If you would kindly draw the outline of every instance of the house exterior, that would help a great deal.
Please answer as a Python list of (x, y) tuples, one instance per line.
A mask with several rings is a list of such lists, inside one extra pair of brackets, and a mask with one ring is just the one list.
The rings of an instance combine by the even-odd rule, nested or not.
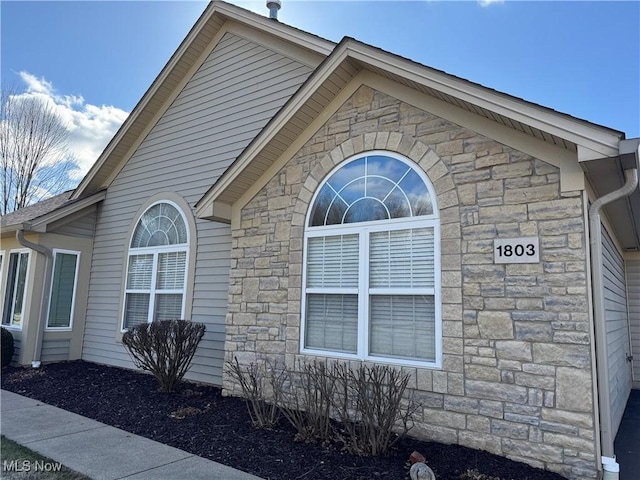
[(40, 362), (55, 362), (81, 358), (87, 294), (87, 280), (91, 267), (93, 235), (97, 213), (97, 203), (104, 199), (105, 192), (97, 192), (91, 196), (76, 200), (68, 199), (73, 192), (69, 191), (1, 217), (2, 235), (0, 239), (0, 268), (2, 312), (1, 325), (10, 330), (14, 338), (14, 361), (19, 364), (39, 366)]
[(13, 332), (19, 346), (13, 361), (25, 365), (78, 358), (133, 369), (121, 339), (126, 328), (142, 322), (178, 317), (208, 326), (187, 378), (222, 386), (229, 393), (239, 392), (223, 363), (236, 357), (242, 364), (267, 360), (292, 366), (314, 359), (394, 364), (412, 377), (410, 386), (423, 405), (413, 433), (423, 438), (477, 448), (557, 472), (571, 479), (596, 478), (605, 458), (614, 457), (613, 442), (630, 390), (640, 387), (640, 194), (637, 184), (640, 140), (478, 85), (348, 38), (337, 44), (223, 2), (211, 3), (77, 189), (2, 218), (2, 323)]

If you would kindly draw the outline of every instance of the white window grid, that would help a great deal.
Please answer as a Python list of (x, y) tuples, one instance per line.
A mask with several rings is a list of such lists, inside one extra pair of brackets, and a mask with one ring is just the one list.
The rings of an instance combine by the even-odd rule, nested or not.
[[(423, 180), (430, 194), (434, 213), (430, 215), (345, 224), (315, 226), (309, 227), (310, 217), (316, 198), (325, 183), (319, 185), (310, 203), (305, 224), (302, 282), (300, 344), (300, 353), (401, 365), (434, 368), (442, 368), (442, 324), (441, 303), (440, 224), (437, 205), (433, 187), (426, 175), (417, 168), (413, 169)], [(433, 362), (422, 360), (376, 356), (369, 353), (370, 329), (369, 325), (370, 311), (370, 298), (374, 295), (421, 295), (434, 297), (435, 335), (435, 358)], [(369, 238), (371, 233), (398, 230), (425, 228), (433, 228), (434, 236), (434, 286), (430, 288), (411, 288), (403, 287), (369, 288)], [(357, 295), (358, 301), (357, 345), (355, 354), (306, 347), (306, 312), (307, 294), (324, 294)], [(307, 288), (307, 256), (309, 249), (308, 242), (310, 238), (350, 234), (359, 234), (359, 278), (357, 287), (315, 287)], [(365, 155), (384, 155), (401, 161), (409, 165), (407, 160), (393, 152), (375, 151)], [(359, 155), (350, 158), (339, 165), (326, 176), (327, 180), (338, 170), (351, 161), (364, 155)]]
[[(190, 234), (187, 220), (183, 211), (178, 205), (171, 201), (167, 200), (162, 200), (152, 204), (136, 219), (136, 223), (131, 235), (134, 235), (137, 227), (144, 214), (156, 205), (162, 203), (166, 203), (172, 206), (179, 212), (186, 229), (187, 239), (186, 243), (182, 244), (146, 247), (129, 248), (126, 260), (127, 264), (124, 281), (124, 295), (122, 304), (121, 321), (121, 333), (126, 331), (125, 320), (128, 294), (140, 294), (149, 295), (149, 304), (147, 314), (147, 323), (153, 322), (155, 310), (156, 296), (161, 295), (180, 294), (182, 299), (181, 304), (181, 312), (180, 317), (184, 319), (186, 304), (186, 295), (190, 255), (189, 242)], [(169, 289), (159, 289), (157, 285), (158, 269), (158, 258), (162, 253), (185, 252), (185, 264), (184, 281), (181, 288)], [(153, 255), (150, 288), (140, 289), (128, 288), (129, 272), (130, 264), (129, 259), (137, 255)], [(131, 245), (131, 237), (128, 244)]]

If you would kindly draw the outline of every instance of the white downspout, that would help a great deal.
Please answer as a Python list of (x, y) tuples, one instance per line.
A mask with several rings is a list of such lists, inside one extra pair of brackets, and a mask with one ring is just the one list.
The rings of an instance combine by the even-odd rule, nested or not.
[(44, 246), (30, 242), (24, 238), (24, 228), (26, 225), (21, 229), (16, 231), (16, 238), (20, 245), (35, 251), (41, 254), (45, 257), (45, 272), (41, 297), (39, 314), (37, 318), (34, 355), (32, 363), (32, 368), (39, 368), (41, 363), (40, 359), (41, 355), (44, 325), (46, 321), (45, 317), (47, 313), (48, 305), (48, 301), (50, 293), (52, 266), (52, 251)]
[[(604, 295), (602, 237), (600, 212), (606, 204), (629, 195), (638, 187), (638, 171), (636, 162), (636, 167), (625, 170), (625, 183), (621, 188), (595, 200), (589, 210), (590, 228), (591, 264), (592, 277), (594, 317), (596, 342), (596, 357), (598, 376), (598, 391), (600, 411), (602, 462), (605, 475), (612, 473), (617, 466), (614, 454), (614, 439), (611, 422), (611, 410), (609, 386), (609, 373), (607, 367), (608, 352), (607, 352)], [(604, 478), (613, 479), (618, 478), (616, 474)], [(636, 154), (636, 159), (640, 157), (640, 145)]]

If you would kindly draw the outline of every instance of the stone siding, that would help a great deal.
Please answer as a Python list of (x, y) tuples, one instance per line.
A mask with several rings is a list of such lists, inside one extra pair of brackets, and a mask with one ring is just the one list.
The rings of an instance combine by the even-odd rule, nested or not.
[[(593, 414), (584, 214), (581, 191), (561, 193), (558, 168), (367, 87), (361, 87), (242, 210), (240, 226), (232, 231), (232, 260), (226, 342), (227, 361), (237, 357), (242, 364), (266, 358), (293, 367), (300, 358), (300, 331), (304, 221), (315, 189), (333, 168), (352, 155), (372, 150), (387, 150), (405, 155), (426, 172), (436, 190), (441, 220), (441, 276), (443, 365), (441, 369), (404, 368), (423, 408), (412, 434), (429, 440), (466, 445), (558, 472), (571, 479), (596, 478), (595, 429)], [(537, 235), (540, 239), (540, 264), (493, 264), (493, 239)], [(225, 390), (239, 393), (231, 378), (225, 375)]]

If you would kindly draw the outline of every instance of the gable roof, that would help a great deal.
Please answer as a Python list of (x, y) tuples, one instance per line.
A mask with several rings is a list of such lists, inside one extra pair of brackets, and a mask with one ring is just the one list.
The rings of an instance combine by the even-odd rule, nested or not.
[(6, 226), (20, 224), (30, 221), (47, 214), (67, 203), (74, 190), (70, 190), (43, 200), (0, 217), (0, 223), (4, 229)]
[[(620, 142), (624, 140), (624, 133), (567, 115), (426, 66), (347, 37), (338, 44), (235, 6), (217, 0), (210, 3), (171, 58), (71, 196), (73, 200), (107, 187), (133, 153), (213, 47), (226, 22), (235, 22), (266, 33), (325, 58), (315, 71), (208, 191), (196, 204), (197, 217), (226, 221), (231, 219), (232, 205), (248, 191), (301, 136), (313, 122), (326, 117), (329, 107), (358, 77), (368, 74), (400, 88), (405, 88), (466, 115), (503, 129), (502, 141), (512, 136), (536, 141), (536, 148), (544, 148), (550, 160), (557, 154), (582, 162), (583, 169), (589, 174), (588, 160), (617, 158), (620, 154)], [(640, 247), (640, 206), (626, 199), (632, 227), (628, 245)], [(613, 180), (606, 185), (617, 185), (621, 170), (618, 162), (605, 162), (607, 173)], [(599, 182), (603, 178), (599, 174), (588, 178)]]
[(119, 172), (125, 162), (178, 93), (189, 72), (201, 65), (217, 36), (227, 21), (235, 21), (269, 34), (325, 57), (333, 50), (335, 43), (252, 12), (224, 2), (216, 0), (210, 3), (172, 56), (99, 157), (72, 195), (74, 199), (108, 186), (113, 177)]
[[(329, 56), (306, 81), (296, 93), (196, 204), (196, 213), (199, 217), (231, 222), (232, 205), (247, 193), (262, 176), (274, 165), (313, 122), (328, 116), (327, 110), (338, 94), (365, 72), (369, 74), (393, 83), (395, 92), (404, 87), (456, 108), (463, 112), (509, 130), (509, 136), (529, 137), (536, 140), (536, 148), (546, 145), (553, 146), (548, 151), (550, 162), (564, 150), (571, 162), (579, 161), (598, 196), (621, 187), (624, 181), (622, 154), (621, 146), (625, 138), (625, 134), (483, 86), (429, 67), (350, 38), (345, 37)], [(636, 190), (632, 195), (606, 208), (624, 249), (640, 249), (640, 190)], [(592, 174), (596, 166), (598, 158), (597, 174)]]
[(105, 198), (106, 190), (102, 190), (90, 195), (76, 199), (71, 198), (73, 191), (70, 190), (28, 206), (6, 215), (0, 217), (0, 223), (3, 235), (20, 230), (39, 232), (45, 232), (48, 225), (56, 221), (78, 212), (86, 208), (94, 205)]
[(214, 201), (230, 206), (282, 155), (291, 143), (291, 139), (296, 138), (318, 117), (340, 91), (360, 73), (366, 71), (486, 119), (560, 148), (576, 152), (578, 145), (595, 158), (617, 155), (619, 141), (625, 137), (623, 133), (585, 121), (454, 76), (346, 37), (332, 53), (246, 149), (197, 204), (197, 213), (202, 216)]

